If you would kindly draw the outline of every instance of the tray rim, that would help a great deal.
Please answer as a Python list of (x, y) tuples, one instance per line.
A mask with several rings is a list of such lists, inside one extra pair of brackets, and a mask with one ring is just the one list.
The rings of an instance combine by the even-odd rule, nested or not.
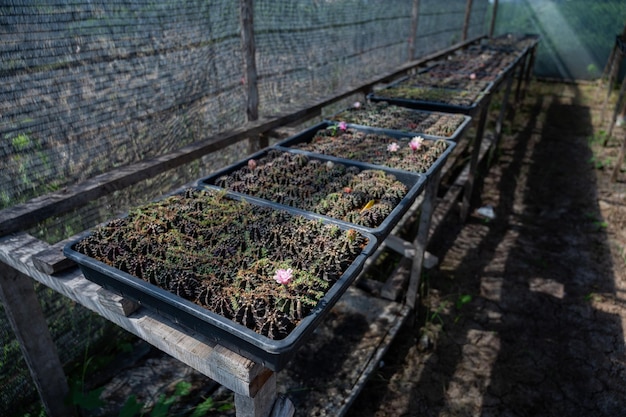
[[(224, 346), (275, 371), (284, 367), (296, 349), (309, 338), (316, 327), (356, 278), (364, 266), (366, 259), (372, 255), (380, 243), (376, 236), (364, 230), (358, 229), (359, 233), (368, 238), (368, 243), (335, 283), (329, 288), (324, 296), (307, 316), (284, 338), (279, 340), (271, 339), (235, 322), (166, 290), (123, 271), (76, 251), (73, 246), (93, 232), (86, 231), (66, 244), (63, 248), (64, 255), (78, 264), (86, 279), (132, 299), (150, 310), (168, 317), (177, 323), (202, 334), (216, 343)], [(266, 207), (284, 211), (294, 216), (303, 216), (319, 222), (319, 215), (312, 216), (284, 208), (267, 205)], [(344, 230), (354, 228), (326, 219), (320, 219), (329, 224), (335, 225)], [(94, 278), (93, 273), (105, 276), (113, 283), (103, 283), (100, 279)], [(171, 308), (183, 315), (172, 315), (162, 311)], [(247, 200), (227, 192), (226, 195), (238, 201)], [(216, 330), (217, 333), (209, 334), (206, 328)], [(133, 293), (140, 293), (141, 297), (137, 297)]]

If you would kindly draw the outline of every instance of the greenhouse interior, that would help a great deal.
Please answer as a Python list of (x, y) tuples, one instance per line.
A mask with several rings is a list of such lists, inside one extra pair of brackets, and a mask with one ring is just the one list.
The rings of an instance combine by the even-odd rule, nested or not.
[(0, 3), (0, 340), (0, 415), (9, 417), (210, 416), (258, 417), (317, 416), (376, 417), (625, 416), (626, 396), (626, 3), (622, 0), (183, 0), (6, 0)]

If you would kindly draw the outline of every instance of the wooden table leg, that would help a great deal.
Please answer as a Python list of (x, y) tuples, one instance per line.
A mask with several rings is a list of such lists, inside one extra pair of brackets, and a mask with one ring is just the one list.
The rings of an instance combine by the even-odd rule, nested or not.
[(486, 123), (488, 111), (490, 106), (490, 100), (487, 100), (484, 104), (480, 111), (480, 115), (477, 124), (476, 135), (472, 147), (470, 163), (470, 168), (464, 190), (462, 201), (460, 216), (461, 221), (464, 222), (467, 218), (470, 206), (473, 189), (474, 181), (478, 163), (478, 159), (480, 151)]
[(406, 305), (415, 311), (415, 306), (417, 302), (417, 294), (419, 287), (424, 255), (428, 241), (432, 216), (436, 205), (439, 182), (440, 182), (440, 169), (428, 180), (425, 192), (424, 200), (421, 207), (418, 232), (413, 244), (415, 250), (411, 269), (409, 285), (406, 296)]
[(496, 121), (495, 131), (494, 150), (498, 146), (501, 136), (503, 128), (504, 120), (507, 112), (509, 99), (510, 94), (513, 80), (513, 74), (510, 74), (508, 78), (505, 82), (506, 84), (504, 93), (497, 122)]
[(21, 349), (45, 410), (50, 417), (64, 417), (77, 415), (73, 406), (64, 404), (69, 392), (68, 384), (45, 318), (34, 290), (33, 280), (20, 272), (2, 263), (2, 272), (0, 279), (0, 298), (8, 318), (19, 342)]

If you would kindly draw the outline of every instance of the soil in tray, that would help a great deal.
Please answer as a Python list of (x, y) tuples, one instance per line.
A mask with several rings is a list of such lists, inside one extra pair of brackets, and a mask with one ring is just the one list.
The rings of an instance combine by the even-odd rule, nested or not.
[(350, 128), (343, 129), (334, 125), (317, 132), (310, 142), (299, 144), (295, 147), (299, 149), (364, 162), (417, 173), (426, 173), (448, 148), (448, 143), (443, 140), (426, 140), (419, 137), (399, 139), (385, 134)]
[(428, 135), (448, 138), (455, 134), (457, 130), (465, 120), (464, 116), (459, 114), (454, 114), (419, 111), (389, 104), (385, 102), (377, 102), (375, 103), (359, 104), (333, 116), (331, 120), (338, 122), (344, 122), (353, 124), (400, 131), (415, 132), (420, 132)]
[(166, 290), (272, 339), (284, 339), (317, 304), (360, 254), (368, 242), (367, 237), (353, 229), (343, 229), (335, 225), (268, 207), (263, 207), (229, 198), (219, 191), (189, 189), (184, 192), (133, 210), (127, 216), (98, 227), (87, 237), (73, 246), (76, 251)]
[(355, 166), (332, 162), (309, 157), (303, 154), (270, 150), (267, 154), (257, 159), (248, 160), (248, 165), (228, 174), (216, 178), (215, 185), (237, 192), (305, 210), (365, 227), (374, 228), (382, 224), (409, 191), (408, 187), (393, 175), (382, 170), (370, 169), (361, 169)]

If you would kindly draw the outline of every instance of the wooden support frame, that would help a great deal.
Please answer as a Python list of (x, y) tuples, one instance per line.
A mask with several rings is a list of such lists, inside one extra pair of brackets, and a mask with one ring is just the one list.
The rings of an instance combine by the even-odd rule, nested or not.
[[(86, 280), (78, 270), (55, 266), (47, 266), (46, 256), (54, 257), (58, 250), (26, 234), (0, 237), (0, 263), (4, 263), (26, 280), (31, 277), (101, 315), (211, 378), (235, 393), (236, 412), (238, 417), (277, 417), (292, 416), (295, 411), (289, 400), (278, 396), (276, 392), (277, 376), (274, 372), (237, 354), (158, 315), (139, 309), (137, 305)], [(413, 242), (389, 242), (413, 258), (408, 288), (400, 318), (387, 338), (391, 340), (410, 312), (415, 310), (424, 255), (432, 231), (441, 171), (437, 171), (429, 180), (421, 205), (418, 234)], [(458, 198), (461, 188), (465, 189), (463, 206), (466, 207), (463, 220), (467, 214), (466, 198), (469, 205), (477, 163), (485, 156), (485, 145), (493, 145), (492, 141), (482, 141), (491, 98), (490, 94), (484, 99), (480, 109), (477, 133), (474, 139), (471, 160), (462, 173), (465, 183), (454, 188), (454, 195)], [(505, 97), (496, 132), (496, 144), (501, 132), (501, 125), (512, 83), (514, 70), (506, 81)], [(374, 361), (368, 364), (368, 370), (358, 384), (363, 384), (378, 362)], [(380, 358), (389, 344), (388, 340), (385, 345), (376, 351), (376, 358)], [(256, 132), (260, 138), (267, 138), (261, 124)], [(306, 111), (293, 113), (286, 117), (293, 118), (297, 115), (310, 114), (311, 108)], [(242, 7), (251, 5), (251, 1), (242, 0)], [(357, 396), (353, 393), (350, 398), (349, 403)], [(242, 133), (238, 140), (247, 136)], [(38, 266), (37, 259), (43, 261)], [(56, 276), (49, 275), (56, 272)]]

